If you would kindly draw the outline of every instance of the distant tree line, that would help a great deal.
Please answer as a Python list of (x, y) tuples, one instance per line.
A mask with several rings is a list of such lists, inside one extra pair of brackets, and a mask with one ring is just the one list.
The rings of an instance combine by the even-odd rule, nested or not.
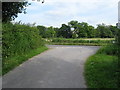
[(57, 37), (66, 38), (114, 38), (116, 36), (117, 32), (118, 31), (117, 26), (108, 25), (102, 24), (97, 25), (97, 28), (94, 27), (85, 22), (79, 23), (81, 22), (75, 21), (69, 21), (67, 25), (65, 24), (61, 24), (63, 25), (59, 28), (56, 28), (52, 26), (51, 27), (47, 27), (38, 25), (37, 27), (39, 30), (39, 35), (43, 37), (44, 38), (52, 38), (56, 37), (57, 39)]
[[(37, 27), (39, 30), (39, 35), (40, 35), (44, 38), (62, 37), (65, 38), (112, 38), (116, 36), (117, 30), (118, 30), (116, 26), (101, 24), (98, 25), (97, 28), (95, 28), (87, 23), (85, 22), (79, 23), (81, 22), (75, 21), (72, 21), (68, 22), (68, 24), (61, 24), (63, 25), (59, 28), (56, 28), (52, 26), (50, 27), (41, 26), (37, 26)], [(29, 3), (25, 1), (26, 2), (2, 2), (2, 22), (9, 22), (15, 19), (18, 15), (18, 13), (22, 13), (22, 12), (26, 13), (26, 8), (24, 8), (30, 5), (30, 3)], [(7, 8), (8, 7), (10, 8)]]

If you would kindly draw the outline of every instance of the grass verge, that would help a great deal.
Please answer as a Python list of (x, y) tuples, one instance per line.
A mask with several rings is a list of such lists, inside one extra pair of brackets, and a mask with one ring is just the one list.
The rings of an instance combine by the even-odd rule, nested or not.
[(19, 55), (9, 58), (8, 59), (4, 61), (2, 69), (2, 75), (6, 74), (8, 72), (21, 64), (25, 61), (34, 56), (43, 52), (48, 49), (46, 46), (41, 46), (41, 47), (30, 51), (30, 52), (20, 55)]
[[(118, 88), (118, 72), (119, 74), (118, 69), (118, 57), (116, 56), (116, 52), (115, 54), (113, 48), (108, 47), (104, 47), (99, 50), (98, 51), (96, 54), (88, 58), (87, 62), (85, 64), (85, 73), (84, 71), (86, 81), (87, 83), (88, 88)], [(108, 50), (111, 51), (109, 50), (113, 51), (113, 53), (108, 53)]]
[(92, 46), (104, 46), (108, 44), (106, 43), (50, 43), (48, 44), (55, 45), (79, 45)]
[(113, 43), (114, 42), (114, 38), (84, 38), (74, 39), (60, 38), (53, 38), (49, 39), (45, 39), (46, 43), (48, 44), (61, 45), (80, 45), (93, 46), (100, 46), (110, 44), (108, 43)]

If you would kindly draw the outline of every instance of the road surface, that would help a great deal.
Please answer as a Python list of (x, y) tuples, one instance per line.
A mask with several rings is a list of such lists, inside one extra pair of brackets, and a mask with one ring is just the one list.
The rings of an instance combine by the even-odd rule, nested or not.
[(3, 77), (2, 84), (3, 88), (87, 88), (86, 83), (84, 79), (83, 73), (84, 71), (84, 64), (86, 60), (89, 56), (94, 54), (99, 48), (98, 46), (73, 46), (55, 45), (48, 45), (49, 48), (51, 48), (50, 50), (46, 51), (43, 53), (33, 57), (16, 68), (5, 75)]

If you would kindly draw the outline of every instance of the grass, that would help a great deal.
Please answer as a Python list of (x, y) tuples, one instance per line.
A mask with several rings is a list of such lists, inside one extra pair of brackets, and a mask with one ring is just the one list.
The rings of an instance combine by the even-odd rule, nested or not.
[(98, 46), (105, 45), (109, 43), (113, 43), (111, 42), (116, 39), (112, 38), (83, 38), (73, 39), (69, 38), (71, 39), (61, 38), (52, 38), (54, 39), (49, 39), (47, 40), (47, 44), (61, 45), (85, 45), (89, 46), (87, 45), (92, 46)]
[(0, 45), (0, 77), (2, 74), (2, 45)]
[(6, 74), (8, 72), (21, 64), (30, 58), (34, 56), (43, 52), (48, 49), (47, 47), (43, 46), (41, 47), (30, 51), (30, 52), (20, 55), (19, 55), (9, 58), (8, 59), (4, 61), (4, 64), (2, 68), (2, 75)]
[[(2, 66), (0, 66), (0, 77), (2, 74)], [(1, 63), (1, 62), (0, 61), (0, 63)]]
[[(73, 39), (76, 40), (115, 40), (115, 38), (76, 38), (78, 39)], [(69, 40), (70, 40), (70, 39), (69, 38)]]
[(92, 46), (103, 46), (108, 44), (106, 43), (50, 43), (48, 44), (57, 45), (79, 45)]
[[(84, 71), (86, 81), (87, 83), (88, 88), (118, 88), (118, 73), (119, 75), (118, 70), (118, 58), (115, 52), (116, 48), (113, 46), (113, 48), (111, 48), (112, 46), (107, 46), (105, 47), (105, 46), (103, 47), (99, 50), (98, 51), (96, 54), (88, 58), (87, 62), (85, 64), (85, 73)], [(112, 51), (110, 52), (108, 51)], [(113, 54), (112, 52), (113, 51)]]

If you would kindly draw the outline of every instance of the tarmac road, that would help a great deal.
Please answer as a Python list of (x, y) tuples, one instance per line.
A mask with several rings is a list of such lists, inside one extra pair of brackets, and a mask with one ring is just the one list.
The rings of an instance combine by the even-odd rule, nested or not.
[(87, 58), (95, 53), (99, 48), (98, 46), (72, 46), (66, 45), (68, 46), (60, 45), (48, 45), (49, 48), (53, 48), (47, 51), (43, 52), (43, 53), (33, 57), (16, 68), (5, 75), (3, 76), (2, 80), (2, 84), (3, 88), (87, 88), (86, 83), (84, 79), (83, 73), (84, 71), (84, 64)]

